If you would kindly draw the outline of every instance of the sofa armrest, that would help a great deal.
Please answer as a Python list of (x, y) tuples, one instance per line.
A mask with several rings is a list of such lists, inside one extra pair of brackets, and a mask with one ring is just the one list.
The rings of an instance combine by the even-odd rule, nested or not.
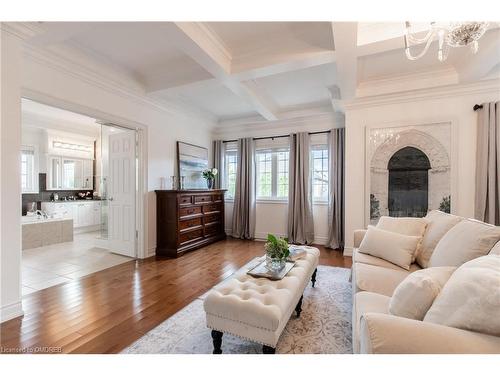
[(367, 313), (361, 318), (360, 335), (360, 353), (387, 354), (417, 354), (472, 353), (483, 354), (500, 353), (500, 337), (483, 334), (436, 324), (385, 314), (375, 313)]
[(367, 231), (366, 229), (357, 229), (359, 230), (354, 230), (354, 248), (359, 248), (360, 245)]

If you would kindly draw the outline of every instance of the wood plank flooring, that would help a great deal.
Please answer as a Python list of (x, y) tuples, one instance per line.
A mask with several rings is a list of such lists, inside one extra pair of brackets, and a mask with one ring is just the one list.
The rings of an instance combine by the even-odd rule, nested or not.
[[(263, 243), (259, 242), (228, 239), (189, 253), (177, 259), (153, 258), (128, 262), (61, 285), (55, 286), (23, 297), (24, 316), (4, 323), (0, 327), (0, 345), (4, 353), (6, 349), (47, 348), (41, 350), (69, 353), (114, 353), (118, 352), (187, 305), (200, 295), (231, 274), (254, 257), (263, 254)], [(343, 257), (341, 252), (318, 246), (321, 251), (320, 264), (341, 267), (351, 267), (351, 257)]]

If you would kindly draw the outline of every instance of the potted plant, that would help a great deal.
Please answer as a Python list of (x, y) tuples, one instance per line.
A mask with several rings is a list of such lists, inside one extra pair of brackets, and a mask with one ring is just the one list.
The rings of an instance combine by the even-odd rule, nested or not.
[(277, 272), (284, 268), (286, 260), (289, 255), (288, 238), (280, 238), (272, 234), (268, 234), (267, 239), (265, 246), (266, 254), (266, 266), (270, 271)]
[(212, 189), (214, 186), (214, 182), (215, 178), (218, 173), (218, 171), (216, 168), (212, 168), (210, 169), (204, 170), (202, 173), (202, 177), (206, 179), (207, 181), (207, 185), (208, 189)]

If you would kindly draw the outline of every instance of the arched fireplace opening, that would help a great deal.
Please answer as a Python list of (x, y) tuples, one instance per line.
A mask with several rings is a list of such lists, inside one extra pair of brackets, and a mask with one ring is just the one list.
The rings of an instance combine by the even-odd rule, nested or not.
[(388, 163), (389, 176), (388, 199), (388, 203), (389, 215), (393, 217), (422, 217), (426, 215), (428, 210), (428, 171), (431, 167), (430, 162), (426, 154), (420, 150), (414, 147), (404, 147), (393, 154)]

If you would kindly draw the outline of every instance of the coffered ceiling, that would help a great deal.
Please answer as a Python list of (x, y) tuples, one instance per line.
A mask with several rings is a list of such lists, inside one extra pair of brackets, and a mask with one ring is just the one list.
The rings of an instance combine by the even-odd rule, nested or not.
[[(181, 103), (213, 116), (220, 122), (230, 122), (236, 119), (249, 118), (267, 121), (290, 118), (290, 113), (306, 109), (314, 109), (320, 112), (342, 110), (342, 102), (364, 94), (360, 87), (385, 79), (404, 79), (410, 82), (413, 74), (418, 79), (423, 73), (439, 75), (451, 71), (452, 83), (476, 81), (492, 74), (498, 74), (500, 61), (500, 30), (494, 25), (480, 41), (480, 52), (473, 56), (467, 48), (453, 49), (447, 62), (441, 63), (437, 60), (435, 44), (425, 57), (417, 61), (408, 61), (404, 54), (403, 31), (404, 23), (308, 22), (107, 22), (91, 23), (87, 22), (65, 23), (44, 22), (27, 24), (33, 32), (27, 42), (34, 47), (49, 49), (55, 46), (63, 46), (77, 50), (98, 63), (123, 72), (142, 90), (143, 94), (155, 100)], [(428, 24), (414, 24), (417, 30), (425, 30)]]

